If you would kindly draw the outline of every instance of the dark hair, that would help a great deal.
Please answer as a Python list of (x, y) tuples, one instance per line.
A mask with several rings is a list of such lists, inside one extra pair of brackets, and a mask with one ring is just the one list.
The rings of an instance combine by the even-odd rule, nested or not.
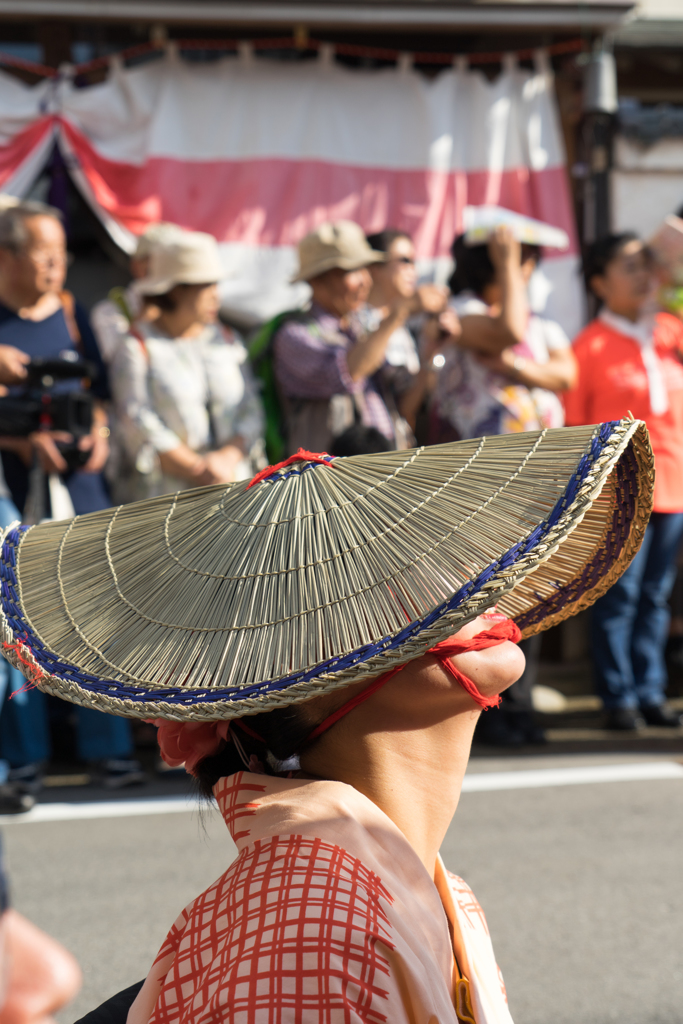
[(373, 250), (388, 253), (394, 241), (400, 238), (404, 238), (412, 241), (410, 234), (405, 231), (388, 228), (380, 232), (366, 236), (366, 240)]
[[(203, 795), (211, 798), (213, 787), (219, 779), (246, 769), (252, 754), (260, 761), (267, 774), (274, 774), (276, 770), (269, 753), (279, 761), (284, 761), (296, 754), (318, 723), (307, 711), (304, 704), (297, 704), (245, 718), (243, 724), (241, 719), (232, 723), (231, 727), (245, 755), (246, 764), (233, 741), (228, 742), (218, 753), (201, 761), (196, 769), (198, 786)], [(258, 734), (259, 740), (252, 733)]]
[[(487, 244), (469, 246), (465, 244), (465, 234), (455, 237), (451, 249), (451, 253), (455, 262), (455, 268), (448, 283), (451, 292), (454, 296), (465, 291), (471, 291), (480, 298), (486, 287), (496, 282), (496, 271), (490, 257)], [(521, 249), (521, 264), (531, 259), (538, 263), (542, 255), (540, 246), (523, 243)]]
[(170, 291), (160, 295), (144, 295), (143, 298), (146, 303), (157, 307), (164, 312), (174, 312), (178, 306), (177, 295), (175, 293), (176, 285)]
[(24, 250), (28, 242), (28, 232), (26, 226), (26, 221), (37, 216), (45, 216), (53, 218), (62, 223), (64, 219), (60, 210), (38, 201), (27, 200), (8, 207), (0, 212), (0, 247), (17, 254)]
[(593, 243), (586, 248), (583, 255), (583, 273), (587, 288), (592, 291), (591, 280), (597, 276), (604, 276), (610, 263), (617, 257), (624, 246), (633, 241), (640, 241), (638, 234), (631, 231), (609, 235)]
[(354, 424), (333, 440), (330, 454), (341, 457), (390, 451), (392, 447), (390, 442), (380, 431), (373, 427), (365, 426), (361, 424)]

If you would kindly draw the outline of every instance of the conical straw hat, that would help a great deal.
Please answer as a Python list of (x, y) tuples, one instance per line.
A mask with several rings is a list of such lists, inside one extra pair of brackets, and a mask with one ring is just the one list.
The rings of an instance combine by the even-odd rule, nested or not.
[(650, 513), (654, 472), (647, 432), (642, 422), (627, 420), (597, 426), (495, 436), (434, 447), (333, 460), (301, 461), (275, 470), (263, 481), (191, 490), (63, 521), (9, 528), (3, 539), (1, 559), (4, 654), (42, 689), (78, 704), (124, 715), (185, 720), (229, 719), (295, 703), (383, 672), (419, 656), (495, 602), (529, 636), (590, 605), (622, 573), (639, 547)]

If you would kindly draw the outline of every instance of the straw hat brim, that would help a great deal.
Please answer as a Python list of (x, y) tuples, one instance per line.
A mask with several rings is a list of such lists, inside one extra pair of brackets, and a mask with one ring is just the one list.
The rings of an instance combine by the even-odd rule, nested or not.
[(150, 297), (167, 294), (177, 285), (208, 285), (217, 283), (226, 277), (225, 270), (214, 268), (212, 272), (208, 274), (204, 273), (196, 274), (191, 271), (174, 276), (161, 279), (149, 277), (139, 279), (133, 283), (133, 288), (139, 295)]
[(203, 721), (239, 717), (293, 704), (378, 674), (416, 658), (493, 604), (515, 620), (527, 637), (587, 607), (619, 577), (639, 548), (651, 510), (654, 470), (647, 432), (643, 422), (625, 420), (601, 425), (490, 437), (427, 448), (334, 460), (331, 466), (306, 461), (278, 470), (252, 488), (243, 483), (192, 490), (64, 521), (6, 530), (0, 556), (3, 653), (41, 689), (81, 705), (132, 717)]
[(352, 271), (378, 263), (387, 262), (387, 254), (371, 249), (369, 253), (364, 254), (363, 258), (356, 258), (336, 256), (331, 256), (314, 262), (307, 266), (300, 267), (298, 273), (292, 278), (290, 283), (306, 282), (310, 281), (331, 269), (341, 269), (345, 271)]

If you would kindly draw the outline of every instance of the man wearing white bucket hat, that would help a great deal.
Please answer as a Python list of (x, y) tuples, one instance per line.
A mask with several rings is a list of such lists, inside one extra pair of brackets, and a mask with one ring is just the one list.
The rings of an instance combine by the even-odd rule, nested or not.
[(217, 282), (225, 275), (214, 236), (198, 232), (186, 232), (169, 244), (152, 249), (148, 275), (136, 283), (137, 292), (160, 311), (153, 323), (139, 320), (121, 346), (112, 366), (112, 387), (126, 462), (116, 486), (118, 500), (133, 500), (213, 483), (226, 483), (249, 476), (259, 457), (264, 415), (247, 365), (245, 348), (237, 336), (218, 322), (219, 300)]
[(118, 286), (111, 289), (106, 299), (96, 304), (91, 311), (91, 323), (104, 361), (110, 364), (123, 339), (127, 336), (131, 324), (146, 312), (149, 319), (154, 319), (156, 312), (150, 317), (151, 306), (145, 311), (140, 294), (136, 287), (136, 281), (148, 275), (152, 250), (173, 242), (182, 236), (183, 229), (172, 223), (162, 222), (150, 225), (139, 238), (136, 247), (130, 259), (129, 268), (133, 281), (125, 287)]

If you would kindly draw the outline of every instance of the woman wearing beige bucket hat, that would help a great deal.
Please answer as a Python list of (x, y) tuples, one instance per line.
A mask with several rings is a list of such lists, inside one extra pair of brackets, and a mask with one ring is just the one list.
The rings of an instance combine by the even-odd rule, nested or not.
[(224, 274), (217, 243), (212, 236), (198, 232), (183, 232), (163, 246), (154, 247), (149, 255), (149, 274), (136, 283), (137, 292), (161, 311), (152, 323), (141, 319), (134, 324), (112, 363), (112, 385), (117, 413), (119, 446), (123, 449), (122, 467), (114, 488), (117, 501), (128, 501), (202, 485), (230, 482), (250, 476), (256, 466), (261, 465), (262, 409), (246, 360), (246, 351), (237, 335), (218, 322), (219, 301), (218, 284)]
[(63, 522), (8, 529), (0, 553), (4, 653), (35, 685), (74, 702), (124, 715), (157, 719), (161, 751), (169, 764), (183, 764), (215, 798), (239, 850), (233, 865), (177, 918), (130, 1010), (127, 1024), (195, 1024), (209, 1020), (249, 1024), (318, 1024), (323, 1021), (405, 1024), (512, 1024), (482, 911), (466, 883), (446, 871), (437, 851), (456, 808), (476, 718), (523, 669), (515, 642), (588, 607), (625, 570), (638, 548), (649, 516), (653, 482), (652, 457), (644, 424), (626, 420), (587, 427), (483, 438), (428, 448), (343, 459), (303, 452), (243, 483), (186, 492)]

